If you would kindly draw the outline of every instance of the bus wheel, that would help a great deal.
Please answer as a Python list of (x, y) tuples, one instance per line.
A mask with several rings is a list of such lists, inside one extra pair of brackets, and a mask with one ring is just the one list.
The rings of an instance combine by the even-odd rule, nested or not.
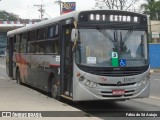
[(51, 90), (51, 97), (55, 99), (58, 99), (58, 85), (56, 83), (52, 83)]
[(20, 74), (19, 70), (17, 70), (16, 75), (16, 80), (17, 84), (21, 84)]

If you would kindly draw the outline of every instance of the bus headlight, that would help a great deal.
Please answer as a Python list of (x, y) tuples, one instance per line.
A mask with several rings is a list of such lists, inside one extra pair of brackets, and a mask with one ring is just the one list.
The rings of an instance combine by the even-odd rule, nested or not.
[(139, 87), (140, 86), (146, 84), (150, 78), (150, 76), (148, 74), (144, 79), (138, 82)]
[(145, 77), (143, 81), (142, 79), (142, 83), (145, 84), (147, 81), (148, 80), (147, 77), (146, 78)]
[(88, 79), (85, 84), (87, 86), (91, 85), (90, 84), (90, 81)]
[(86, 86), (93, 88), (97, 87), (97, 83), (87, 80), (85, 83)]
[(96, 88), (97, 87), (97, 83), (93, 83), (93, 86), (91, 87)]
[(76, 74), (76, 75), (79, 82), (82, 82), (80, 83), (84, 84), (89, 87), (93, 88), (97, 87), (97, 83), (91, 81), (86, 79), (84, 76), (79, 73)]

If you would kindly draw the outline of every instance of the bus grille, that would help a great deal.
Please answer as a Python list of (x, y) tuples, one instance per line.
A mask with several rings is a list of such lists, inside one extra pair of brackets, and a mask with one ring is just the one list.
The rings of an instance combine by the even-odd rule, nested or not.
[[(102, 95), (104, 97), (122, 97), (122, 95)], [(134, 94), (130, 94), (126, 95), (123, 95), (124, 97), (128, 97), (133, 95)]]
[(111, 76), (115, 77), (124, 76), (131, 76), (141, 74), (148, 70), (149, 69), (149, 65), (140, 67), (103, 67), (105, 68), (101, 67), (97, 68), (98, 67), (88, 67), (80, 65), (78, 65), (79, 69), (80, 69), (85, 72), (96, 75), (105, 76)]
[(136, 82), (131, 82), (133, 83), (123, 83), (119, 85), (115, 84), (105, 84), (99, 83), (99, 85), (104, 86), (128, 86), (136, 84)]
[(140, 70), (128, 71), (130, 70), (124, 71), (109, 71), (105, 70), (107, 71), (101, 70), (96, 70), (92, 71), (88, 71), (89, 73), (102, 76), (126, 76), (137, 75), (142, 73), (145, 72)]

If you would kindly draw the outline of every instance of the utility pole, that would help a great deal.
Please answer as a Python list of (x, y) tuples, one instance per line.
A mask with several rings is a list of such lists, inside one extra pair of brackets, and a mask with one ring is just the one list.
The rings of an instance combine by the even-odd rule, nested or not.
[(54, 2), (57, 3), (60, 7), (60, 16), (62, 13), (62, 3), (64, 3), (60, 0), (58, 0)]
[(38, 4), (33, 6), (39, 7), (38, 11), (40, 12), (41, 17), (41, 21), (42, 21), (44, 14), (45, 10), (43, 9), (44, 5), (40, 4)]

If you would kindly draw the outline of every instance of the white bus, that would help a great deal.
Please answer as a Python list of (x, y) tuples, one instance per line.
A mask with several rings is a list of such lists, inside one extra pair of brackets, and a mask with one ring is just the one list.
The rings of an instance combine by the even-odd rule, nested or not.
[(8, 32), (6, 65), (8, 74), (11, 78), (16, 79), (18, 84), (24, 83), (45, 91), (51, 93), (52, 97), (58, 99), (62, 97), (74, 101), (83, 101), (106, 100), (126, 100), (134, 98), (145, 98), (149, 96), (150, 86), (148, 47), (148, 34), (147, 17), (142, 14), (124, 11), (112, 10), (88, 10), (86, 11), (77, 11), (67, 14), (29, 26), (21, 28)]

